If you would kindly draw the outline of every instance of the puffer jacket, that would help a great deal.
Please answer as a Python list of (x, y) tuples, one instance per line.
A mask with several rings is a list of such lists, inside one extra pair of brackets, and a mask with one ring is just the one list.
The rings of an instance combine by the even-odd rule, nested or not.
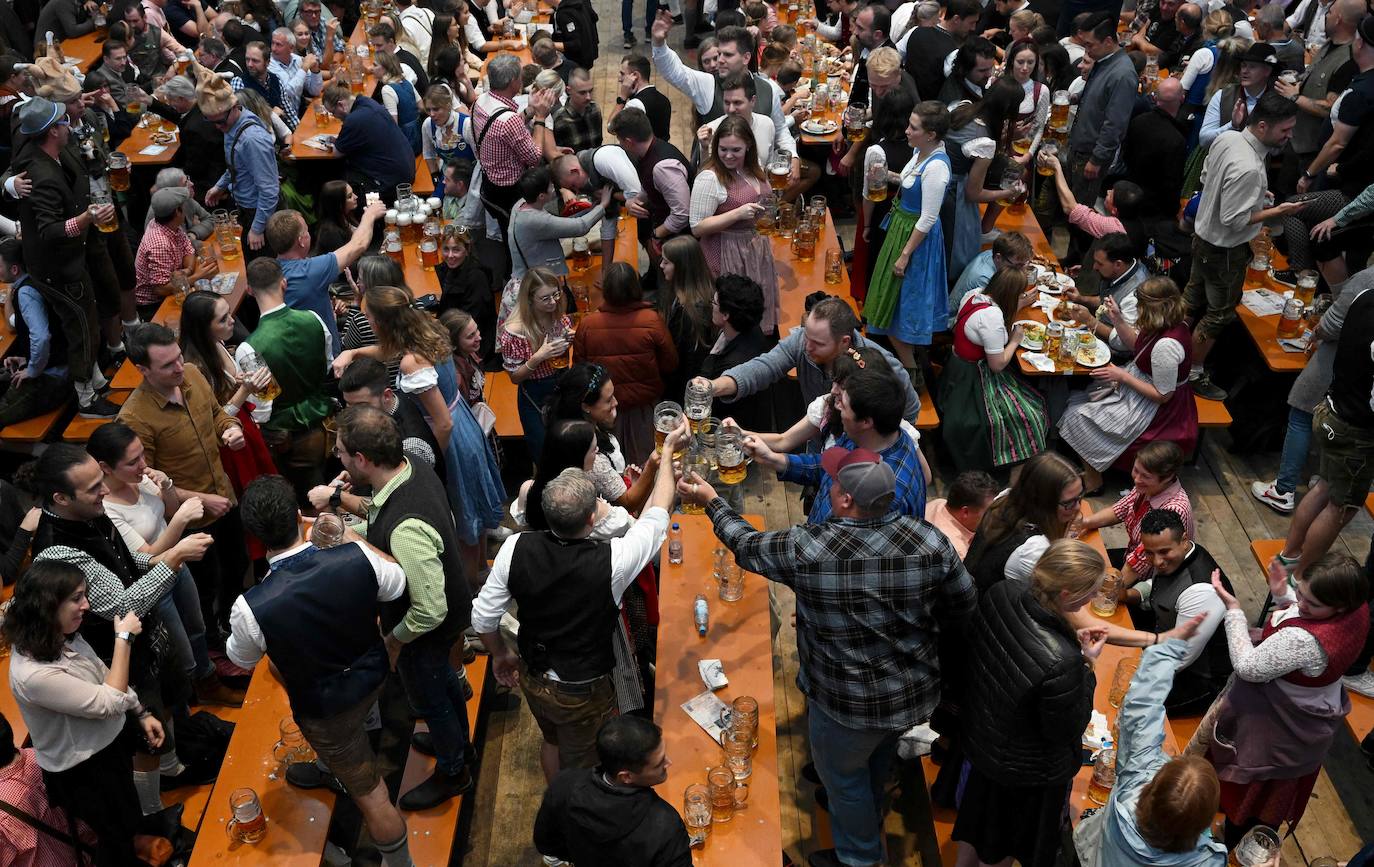
[(674, 341), (660, 315), (649, 302), (639, 301), (623, 307), (604, 306), (596, 312), (588, 314), (576, 329), (573, 345), (575, 360), (600, 363), (606, 367), (613, 382), (616, 399), (622, 409), (651, 405), (660, 399), (664, 391), (664, 376), (678, 366), (678, 356)]
[(996, 583), (982, 595), (972, 627), (972, 657), (964, 718), (967, 728), (966, 751), (971, 762), (986, 776), (1007, 786), (1035, 786), (1066, 782), (1076, 775), (1082, 764), (1081, 737), (1090, 719), (1096, 678), (1083, 657), (1075, 632), (1060, 617), (1044, 608), (1033, 596), (1026, 581), (1008, 580)]

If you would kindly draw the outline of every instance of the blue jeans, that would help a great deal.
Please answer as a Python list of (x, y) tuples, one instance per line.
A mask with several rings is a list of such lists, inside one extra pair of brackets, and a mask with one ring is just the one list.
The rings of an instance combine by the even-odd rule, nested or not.
[(808, 723), (811, 751), (817, 771), (828, 793), (833, 840), (839, 860), (846, 865), (868, 865), (882, 862), (882, 810), (885, 786), (901, 732), (870, 729), (854, 729), (839, 723), (812, 701), (808, 703)]
[(213, 674), (215, 669), (209, 657), (206, 639), (206, 629), (197, 588), (189, 570), (183, 565), (178, 571), (176, 580), (169, 591), (162, 597), (157, 606), (157, 611), (165, 626), (179, 658), (193, 663), (187, 668), (187, 673), (196, 681)]
[(1293, 493), (1300, 482), (1310, 447), (1313, 425), (1313, 415), (1309, 412), (1290, 407), (1287, 427), (1281, 453), (1280, 465), (1275, 486), (1280, 493)]
[(465, 754), (470, 742), (469, 727), (463, 687), (449, 660), (451, 645), (431, 639), (421, 639), (402, 647), (397, 668), (414, 713), (426, 721), (433, 740), (439, 770), (453, 777), (461, 774), (465, 765)]

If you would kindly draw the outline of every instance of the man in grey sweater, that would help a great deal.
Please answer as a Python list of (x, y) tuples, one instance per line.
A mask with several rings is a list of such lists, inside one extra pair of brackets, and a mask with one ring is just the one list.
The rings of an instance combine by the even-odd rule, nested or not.
[(830, 393), (832, 385), (832, 364), (836, 357), (853, 347), (881, 353), (905, 390), (904, 418), (914, 424), (920, 409), (920, 400), (900, 362), (888, 352), (859, 334), (859, 322), (852, 308), (842, 299), (832, 296), (817, 302), (807, 315), (802, 326), (793, 328), (787, 336), (769, 351), (749, 361), (726, 370), (721, 376), (709, 381), (715, 397), (730, 402), (757, 394), (795, 368), (804, 404), (808, 405), (816, 398)]
[(1114, 163), (1129, 122), (1139, 84), (1133, 64), (1118, 44), (1116, 35), (1117, 17), (1110, 12), (1098, 12), (1078, 30), (1078, 40), (1094, 63), (1080, 98), (1078, 111), (1069, 138), (1069, 177), (1073, 178), (1072, 191), (1076, 200), (1091, 208), (1099, 196), (1102, 180)]

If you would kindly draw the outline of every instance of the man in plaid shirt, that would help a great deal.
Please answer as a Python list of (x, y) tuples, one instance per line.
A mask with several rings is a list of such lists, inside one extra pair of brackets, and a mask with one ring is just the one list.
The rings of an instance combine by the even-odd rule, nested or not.
[[(915, 442), (900, 428), (905, 402), (902, 383), (885, 367), (859, 370), (846, 379), (843, 386), (833, 391), (831, 414), (838, 415), (844, 431), (834, 440), (834, 445), (848, 449), (862, 448), (875, 452), (894, 470), (896, 480), (893, 510), (903, 515), (924, 516), (926, 500), (925, 479)], [(758, 464), (776, 470), (780, 480), (820, 487), (808, 515), (808, 524), (824, 523), (832, 514), (829, 480), (819, 454), (778, 454), (756, 437), (746, 437), (743, 444)]]
[(808, 698), (808, 731), (816, 768), (828, 793), (835, 849), (813, 853), (810, 865), (864, 865), (882, 863), (882, 793), (900, 734), (929, 718), (939, 698), (940, 677), (937, 647), (939, 633), (972, 614), (976, 600), (974, 584), (950, 542), (934, 526), (917, 517), (896, 514), (891, 510), (898, 478), (890, 465), (871, 449), (828, 448), (820, 459), (829, 481), (830, 514), (827, 520), (769, 532), (757, 532), (695, 475), (682, 479), (678, 490), (684, 501), (704, 504), (715, 531), (742, 567), (792, 588), (796, 595), (799, 665), (798, 686)]

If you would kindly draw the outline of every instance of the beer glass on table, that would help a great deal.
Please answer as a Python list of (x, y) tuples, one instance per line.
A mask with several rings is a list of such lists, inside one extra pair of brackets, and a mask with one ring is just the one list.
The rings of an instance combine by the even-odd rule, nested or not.
[(256, 792), (249, 788), (239, 788), (230, 793), (229, 800), (231, 818), (226, 827), (226, 831), (231, 840), (237, 843), (251, 844), (260, 841), (265, 836), (267, 829), (267, 821)]
[(831, 285), (838, 285), (842, 283), (843, 275), (843, 263), (841, 251), (837, 249), (827, 249), (825, 257), (824, 283)]
[(732, 772), (737, 784), (749, 778), (752, 774), (752, 733), (747, 729), (730, 728), (723, 732), (721, 741), (725, 764)]
[(709, 786), (698, 783), (687, 786), (684, 795), (683, 817), (689, 836), (689, 846), (694, 847), (703, 846), (710, 835), (712, 819), (712, 805)]
[(712, 821), (716, 823), (725, 823), (732, 820), (735, 806), (734, 792), (736, 783), (733, 771), (727, 765), (710, 768), (707, 775), (711, 808)]
[(730, 729), (750, 732), (751, 746), (757, 748), (758, 736), (759, 707), (757, 699), (748, 695), (736, 697), (731, 706)]
[(1276, 831), (1266, 826), (1261, 825), (1253, 828), (1247, 833), (1231, 852), (1228, 864), (1234, 867), (1256, 867), (1269, 863), (1281, 849), (1281, 841)]

